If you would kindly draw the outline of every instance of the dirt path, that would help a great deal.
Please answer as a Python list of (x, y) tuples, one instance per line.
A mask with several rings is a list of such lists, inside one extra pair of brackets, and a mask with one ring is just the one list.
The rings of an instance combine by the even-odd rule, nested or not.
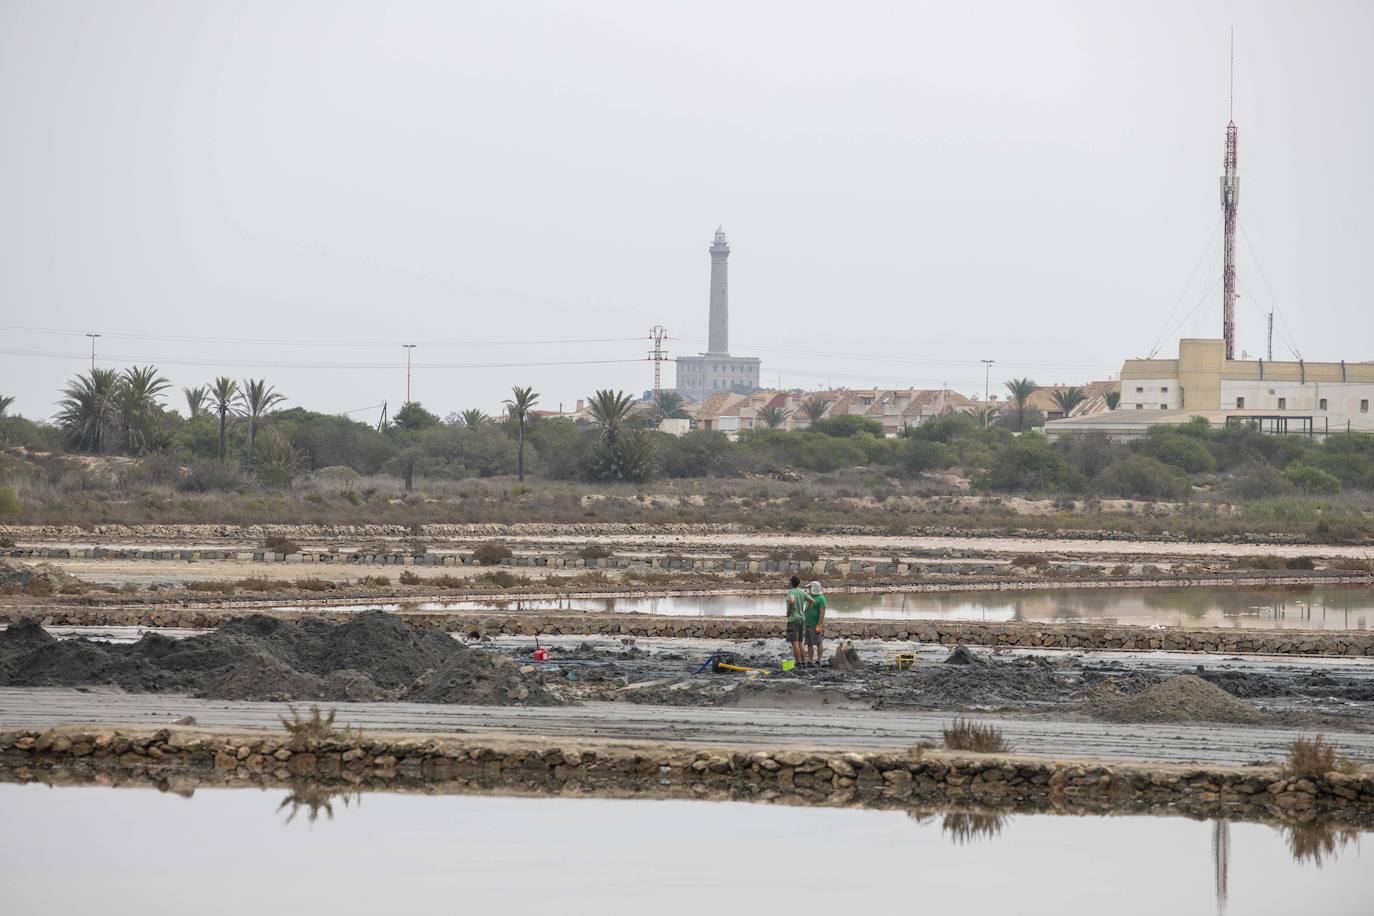
[[(504, 708), (396, 703), (336, 704), (340, 720), (369, 730), (498, 737), (531, 736), (598, 741), (659, 741), (751, 747), (795, 746), (871, 750), (909, 747), (925, 737), (938, 741), (940, 729), (951, 720), (948, 713), (719, 708), (663, 708), (614, 703), (594, 703), (562, 708)], [(996, 724), (1019, 753), (1047, 757), (1090, 757), (1133, 762), (1195, 762), (1236, 765), (1279, 758), (1296, 733), (1281, 729), (1212, 725), (1114, 725), (1085, 721), (976, 715), (976, 719)], [(167, 725), (184, 716), (194, 716), (199, 726), (222, 729), (279, 729), (278, 717), (288, 712), (288, 704), (209, 701), (177, 696), (132, 695), (62, 689), (0, 689), (0, 729), (47, 727), (57, 725)], [(1374, 734), (1330, 733), (1345, 751), (1374, 763)]]

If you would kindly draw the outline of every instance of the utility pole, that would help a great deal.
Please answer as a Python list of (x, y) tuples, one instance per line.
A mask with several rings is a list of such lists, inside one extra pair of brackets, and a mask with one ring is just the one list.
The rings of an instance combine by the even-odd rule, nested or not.
[(1267, 350), (1267, 358), (1271, 363), (1273, 360), (1273, 327), (1274, 313), (1272, 308), (1268, 315)]
[(412, 352), (416, 345), (414, 344), (405, 344), (401, 346), (406, 349), (407, 366), (406, 369), (406, 402), (408, 405), (411, 401), (411, 358)]
[(1237, 128), (1233, 118), (1234, 80), (1234, 32), (1232, 29), (1231, 44), (1231, 118), (1226, 129), (1224, 168), (1220, 189), (1224, 220), (1223, 309), (1223, 335), (1226, 361), (1233, 360), (1235, 356), (1235, 325), (1236, 279), (1235, 257), (1238, 201), (1237, 150)]
[(661, 371), (662, 365), (666, 358), (666, 354), (662, 346), (667, 334), (666, 329), (660, 325), (656, 325), (650, 329), (649, 338), (653, 343), (653, 349), (649, 354), (649, 359), (654, 363), (654, 378), (653, 390), (656, 401), (661, 391)]
[(995, 360), (987, 359), (980, 360), (985, 366), (985, 392), (984, 413), (985, 429), (989, 426), (991, 408), (990, 401), (990, 369)]
[(95, 353), (96, 339), (102, 335), (98, 333), (87, 333), (84, 335), (91, 339), (91, 358), (90, 362), (91, 370), (93, 371), (95, 367)]

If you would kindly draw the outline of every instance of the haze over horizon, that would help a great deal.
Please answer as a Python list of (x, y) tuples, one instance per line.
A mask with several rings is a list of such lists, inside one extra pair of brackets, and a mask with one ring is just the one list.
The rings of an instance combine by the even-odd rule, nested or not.
[(99, 332), (100, 365), (157, 364), (178, 389), (221, 375), (267, 377), (294, 405), (376, 421), (373, 405), (405, 399), (405, 343), (415, 343), (414, 398), (441, 415), (470, 406), (493, 411), (514, 384), (534, 386), (550, 409), (607, 386), (640, 393), (652, 385), (648, 328), (666, 325), (673, 356), (705, 350), (710, 237), (719, 224), (730, 236), (731, 351), (763, 358), (764, 384), (941, 387), (982, 394), (984, 357), (996, 359), (991, 384), (1023, 374), (1046, 384), (1108, 378), (1128, 356), (1172, 355), (1178, 336), (1220, 336), (1221, 300), (1213, 257), (1227, 100), (1229, 30), (1235, 26), (1241, 227), (1238, 350), (1264, 354), (1264, 315), (1277, 300), (1276, 358), (1374, 360), (1374, 312), (1357, 276), (1374, 244), (1374, 111), (1361, 96), (1374, 82), (1374, 7), (1360, 3), (1207, 3), (755, 4), (308, 2), (237, 4), (11, 2), (0, 16), (0, 393), (18, 396), (12, 411), (48, 418), (66, 380), (89, 365), (87, 332)]

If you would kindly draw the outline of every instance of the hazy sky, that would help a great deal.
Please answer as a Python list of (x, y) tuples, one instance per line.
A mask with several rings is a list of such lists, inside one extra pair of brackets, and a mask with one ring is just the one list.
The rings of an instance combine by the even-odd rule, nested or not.
[(550, 362), (641, 359), (648, 329), (666, 325), (673, 354), (704, 350), (711, 233), (722, 223), (731, 240), (732, 351), (763, 358), (766, 384), (931, 385), (981, 392), (984, 357), (997, 359), (992, 383), (1019, 374), (1047, 383), (1106, 377), (1169, 331), (1161, 355), (1173, 355), (1177, 336), (1220, 336), (1217, 187), (1227, 109), (1228, 28), (1235, 26), (1241, 205), (1239, 347), (1261, 355), (1271, 292), (1282, 314), (1275, 356), (1374, 359), (1374, 319), (1366, 267), (1374, 244), (1373, 5), (1367, 2), (1113, 3), (490, 2), (0, 2), (0, 386), (26, 415), (49, 416), (64, 380), (87, 367), (85, 331), (100, 332), (101, 364), (157, 363), (179, 388), (220, 374), (266, 376), (295, 403), (332, 413), (405, 398), (403, 342), (415, 342), (414, 397), (441, 414), (469, 406), (494, 409), (513, 384), (533, 384), (549, 408), (607, 386), (642, 391), (653, 383), (648, 362), (550, 366)]

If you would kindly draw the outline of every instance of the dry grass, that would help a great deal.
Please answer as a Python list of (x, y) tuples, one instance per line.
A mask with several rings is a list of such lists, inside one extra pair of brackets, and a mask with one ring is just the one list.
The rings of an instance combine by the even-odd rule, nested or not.
[(952, 750), (985, 753), (1006, 753), (1011, 751), (1011, 746), (1006, 742), (1000, 729), (990, 724), (981, 724), (960, 718), (956, 718), (953, 723), (942, 731), (945, 748)]
[(297, 543), (285, 537), (273, 535), (266, 538), (263, 544), (264, 549), (273, 552), (287, 555), (301, 553), (301, 548)]
[(1290, 743), (1287, 757), (1283, 764), (1283, 772), (1290, 777), (1311, 779), (1323, 777), (1329, 772), (1352, 773), (1358, 771), (1358, 764), (1352, 759), (1340, 753), (1336, 745), (1327, 742), (1321, 734), (1313, 738), (1299, 737)]
[(284, 716), (279, 717), (283, 726), (290, 736), (290, 743), (293, 748), (300, 750), (313, 748), (325, 742), (356, 742), (362, 738), (361, 731), (351, 726), (340, 729), (333, 727), (337, 711), (332, 709), (326, 715), (322, 715), (320, 708), (316, 706), (311, 706), (309, 717), (303, 717), (294, 706), (289, 706), (290, 719)]

